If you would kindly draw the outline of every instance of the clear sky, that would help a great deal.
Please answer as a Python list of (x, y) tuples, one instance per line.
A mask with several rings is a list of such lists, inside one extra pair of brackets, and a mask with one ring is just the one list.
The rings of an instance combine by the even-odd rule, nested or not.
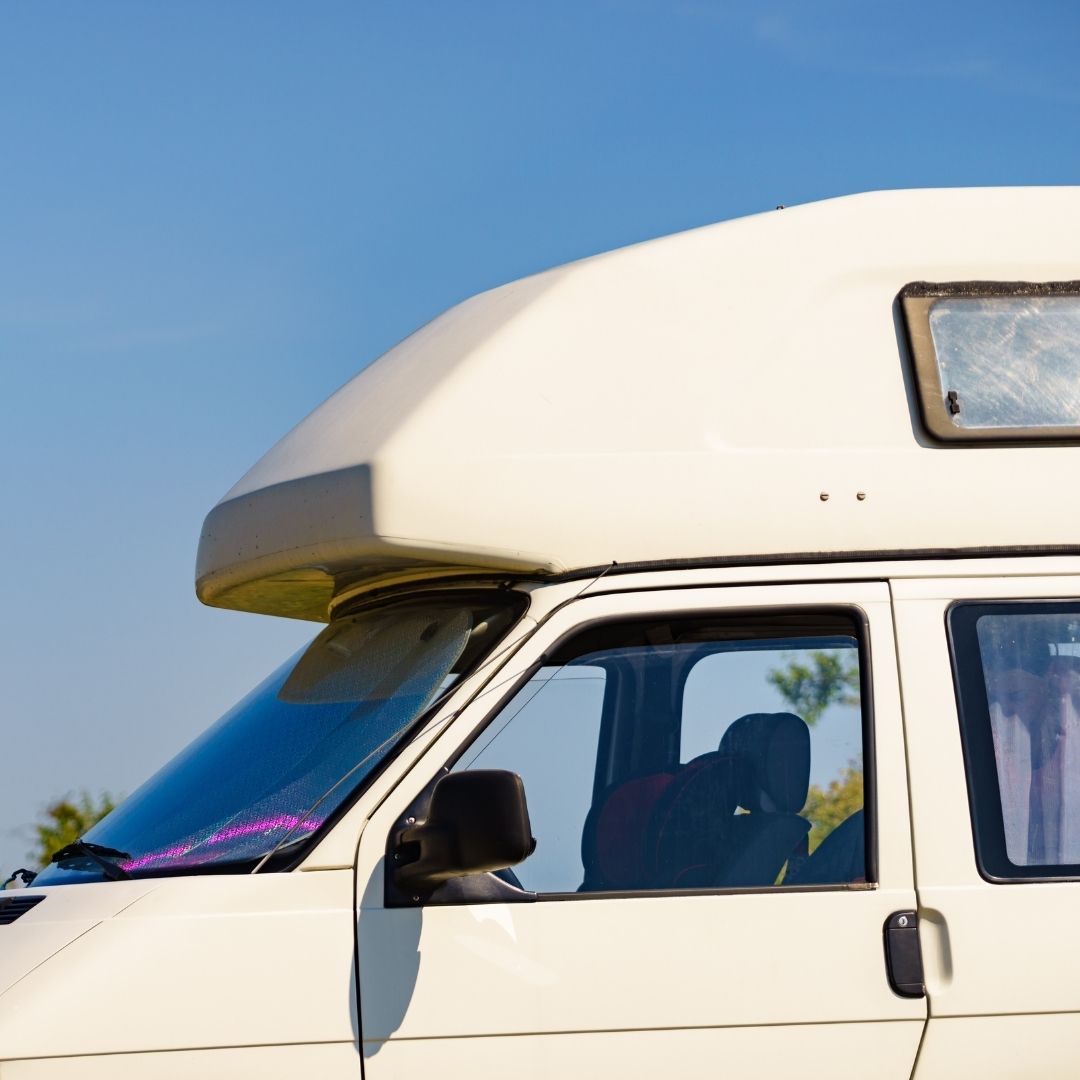
[(469, 294), (564, 261), (703, 223), (839, 194), (884, 187), (1080, 182), (1080, 9), (1073, 1), (890, 4), (630, 0), (284, 3), (262, 0), (37, 4), (0, 0), (0, 551), (5, 609), (0, 639), (0, 867), (13, 868), (31, 845), (27, 827), (51, 798), (82, 788), (129, 791), (311, 634), (304, 625), (202, 609), (193, 596), (193, 558), (203, 514), (267, 447), (340, 384), (420, 323)]

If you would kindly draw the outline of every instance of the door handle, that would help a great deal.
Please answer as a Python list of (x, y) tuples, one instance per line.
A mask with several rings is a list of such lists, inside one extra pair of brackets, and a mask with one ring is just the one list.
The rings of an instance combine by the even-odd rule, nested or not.
[(915, 911), (896, 911), (888, 917), (884, 926), (884, 939), (886, 968), (889, 984), (896, 994), (903, 997), (918, 998), (926, 996), (920, 939), (918, 929), (918, 917)]

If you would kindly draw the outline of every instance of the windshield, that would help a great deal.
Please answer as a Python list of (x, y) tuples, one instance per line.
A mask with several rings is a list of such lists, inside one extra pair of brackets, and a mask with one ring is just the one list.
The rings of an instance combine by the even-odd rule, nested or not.
[[(289, 660), (90, 831), (83, 839), (122, 854), (113, 861), (130, 876), (222, 869), (249, 870), (279, 847), (290, 850), (311, 836), (356, 791), (408, 733), (413, 724), (438, 695), (490, 651), (525, 605), (522, 597), (495, 592), (424, 597), (368, 609), (333, 620), (308, 647)], [(43, 870), (36, 885), (105, 879), (101, 866), (92, 859), (73, 856)]]

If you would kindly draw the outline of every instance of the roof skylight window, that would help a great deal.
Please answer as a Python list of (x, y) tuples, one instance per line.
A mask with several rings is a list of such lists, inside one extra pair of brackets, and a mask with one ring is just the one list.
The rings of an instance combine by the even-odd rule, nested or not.
[(943, 441), (995, 440), (1014, 442), (1080, 439), (1080, 282), (1022, 283), (972, 282), (938, 284), (920, 282), (905, 286), (900, 295), (913, 356), (923, 421), (931, 434)]

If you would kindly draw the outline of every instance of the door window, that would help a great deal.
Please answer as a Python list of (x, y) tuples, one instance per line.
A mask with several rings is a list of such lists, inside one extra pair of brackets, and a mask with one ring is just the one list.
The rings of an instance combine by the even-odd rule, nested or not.
[(512, 870), (522, 888), (542, 893), (623, 892), (842, 884), (865, 880), (863, 665), (858, 622), (852, 615), (834, 612), (766, 614), (603, 623), (578, 632), (549, 654), (546, 666), (525, 684), (458, 760), (455, 769), (506, 769), (522, 775), (536, 846), (535, 853)]
[(949, 618), (978, 861), (985, 877), (1004, 880), (1080, 877), (1080, 603), (1011, 602), (994, 604), (958, 604), (951, 609)]

